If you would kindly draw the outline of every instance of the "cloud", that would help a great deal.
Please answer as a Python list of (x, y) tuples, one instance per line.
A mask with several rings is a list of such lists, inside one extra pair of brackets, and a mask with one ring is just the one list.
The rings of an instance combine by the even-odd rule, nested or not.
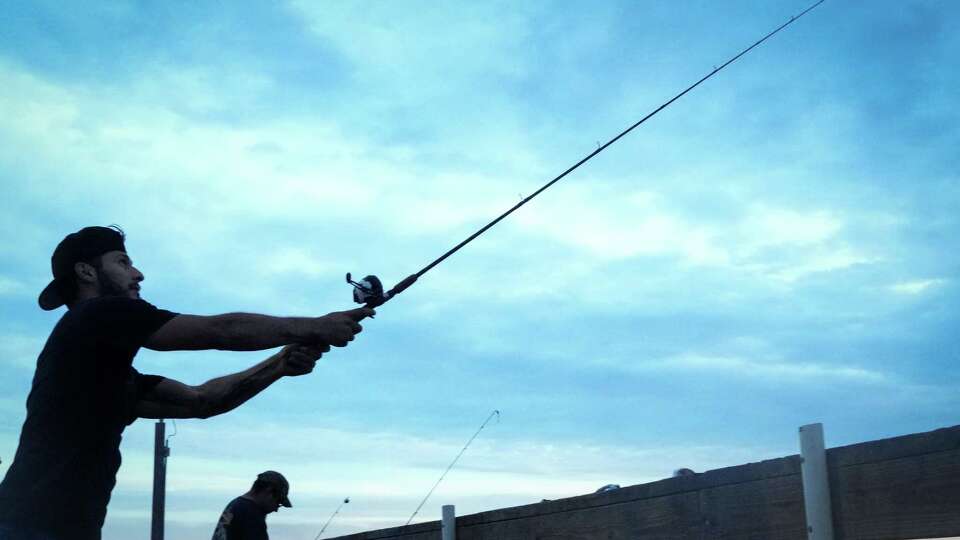
[(947, 283), (946, 279), (934, 278), (936, 279), (915, 280), (902, 282), (889, 286), (889, 290), (896, 294), (911, 296), (923, 294), (929, 290), (939, 287)]
[(681, 216), (670, 210), (661, 194), (647, 191), (625, 191), (613, 182), (595, 178), (586, 180), (589, 186), (566, 187), (562, 192), (551, 194), (552, 200), (536, 208), (527, 208), (515, 218), (521, 227), (556, 241), (588, 251), (591, 255), (614, 260), (641, 256), (676, 255), (693, 264), (724, 264), (729, 256), (723, 248), (714, 244), (711, 239), (717, 233), (704, 226), (688, 222)]
[(741, 224), (751, 239), (747, 249), (754, 249), (772, 245), (776, 246), (784, 244), (802, 246), (819, 244), (831, 239), (841, 231), (843, 224), (839, 218), (827, 211), (817, 210), (810, 212), (803, 212), (787, 208), (776, 208), (765, 205), (752, 205)]
[(5, 333), (0, 336), (0, 359), (2, 359), (2, 363), (13, 368), (24, 370), (35, 370), (37, 357), (43, 347), (45, 339), (33, 335)]
[[(186, 203), (211, 197), (220, 204), (206, 210), (215, 210), (241, 203), (246, 210), (260, 206), (276, 212), (291, 211), (291, 204), (303, 209), (319, 195), (340, 205), (366, 198), (356, 183), (338, 181), (329, 169), (337, 169), (334, 160), (355, 169), (356, 146), (352, 149), (328, 122), (290, 124), (282, 119), (252, 127), (232, 125), (175, 108), (175, 103), (221, 103), (220, 80), (212, 80), (215, 73), (198, 68), (185, 72), (174, 68), (156, 67), (145, 69), (129, 88), (77, 83), (51, 83), (8, 63), (0, 64), (0, 79), (5, 83), (0, 102), (6, 109), (18, 111), (4, 127), (10, 139), (19, 141), (20, 151), (48, 157), (46, 162), (57, 167), (69, 167), (96, 184), (117, 188), (122, 186), (141, 187), (148, 182), (158, 182), (168, 188), (163, 199)], [(310, 163), (323, 163), (326, 174), (314, 179)], [(45, 191), (76, 188), (61, 179)], [(163, 96), (155, 94), (158, 88), (164, 88)], [(208, 196), (197, 198), (197, 190)], [(282, 208), (270, 203), (283, 202)], [(232, 189), (242, 184), (246, 189)]]
[(653, 370), (689, 371), (700, 373), (720, 372), (725, 375), (740, 378), (775, 379), (804, 379), (845, 381), (851, 383), (874, 385), (878, 384), (889, 385), (897, 384), (889, 376), (883, 373), (862, 368), (802, 361), (773, 361), (730, 356), (710, 356), (695, 354), (686, 354), (678, 356), (644, 363), (635, 368), (641, 370)]
[(858, 265), (878, 262), (878, 258), (862, 254), (847, 247), (841, 247), (830, 250), (819, 250), (802, 257), (795, 261), (789, 261), (785, 263), (765, 263), (754, 266), (762, 273), (774, 279), (788, 283), (792, 283), (810, 275), (846, 269)]
[[(290, 4), (301, 14), (318, 37), (329, 42), (343, 55), (351, 60), (357, 76), (367, 83), (389, 81), (390, 87), (404, 91), (391, 99), (424, 99), (437, 93), (453, 92), (460, 86), (475, 83), (477, 73), (484, 73), (491, 79), (522, 76), (524, 61), (521, 45), (531, 32), (530, 6), (517, 6), (508, 10), (492, 5), (448, 5), (428, 4), (413, 9), (409, 6), (380, 6), (384, 9), (369, 10), (359, 5), (345, 4), (323, 7), (307, 2), (294, 1)], [(356, 26), (343, 23), (362, 17), (366, 24)]]
[[(231, 125), (176, 110), (170, 102), (153, 95), (158, 72), (148, 70), (128, 88), (51, 83), (6, 63), (0, 65), (0, 79), (6, 83), (0, 94), (0, 106), (19, 111), (0, 133), (7, 144), (6, 160), (14, 164), (27, 157), (43, 164), (8, 180), (27, 196), (54, 201), (87, 200), (99, 207), (98, 213), (116, 216), (128, 229), (151, 229), (159, 214), (166, 216), (166, 233), (156, 239), (167, 243), (168, 250), (194, 256), (193, 250), (214, 250), (225, 234), (236, 234), (242, 223), (300, 224), (301, 229), (317, 230), (320, 222), (339, 228), (366, 221), (365, 228), (407, 236), (474, 223), (492, 214), (498, 200), (490, 176), (438, 170), (428, 178), (417, 178), (403, 165), (419, 158), (373, 147), (364, 139), (348, 138), (330, 118), (277, 119), (251, 125)], [(191, 103), (216, 99), (218, 82), (197, 74), (195, 68), (190, 74), (171, 76), (172, 92)], [(139, 212), (127, 211), (129, 199), (138, 201)], [(350, 246), (351, 238), (341, 238), (332, 244)], [(157, 68), (162, 81), (167, 68)]]
[(262, 270), (268, 279), (272, 277), (285, 277), (301, 275), (313, 277), (327, 274), (340, 270), (317, 256), (315, 251), (301, 247), (281, 246), (277, 250), (262, 258)]
[(729, 217), (724, 219), (696, 218), (677, 206), (670, 192), (625, 191), (610, 180), (591, 179), (588, 187), (578, 186), (551, 194), (552, 200), (515, 217), (522, 227), (561, 243), (588, 251), (591, 258), (611, 261), (665, 256), (678, 259), (679, 264), (707, 269), (722, 268), (744, 275), (758, 276), (777, 282), (792, 283), (813, 274), (846, 269), (856, 265), (876, 263), (882, 259), (850, 244), (853, 240), (844, 237), (844, 221), (835, 212), (823, 209), (805, 210), (732, 200), (734, 207)]
[(11, 277), (0, 275), (0, 296), (12, 296), (24, 294), (28, 291), (28, 287), (23, 282)]

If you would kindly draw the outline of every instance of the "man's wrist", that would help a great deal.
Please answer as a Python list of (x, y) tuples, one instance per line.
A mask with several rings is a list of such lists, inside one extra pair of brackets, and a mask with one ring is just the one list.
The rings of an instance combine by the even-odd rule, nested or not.
[(306, 317), (291, 317), (287, 319), (286, 331), (284, 333), (285, 340), (289, 343), (304, 343), (313, 341), (314, 328), (313, 319)]
[(278, 380), (286, 375), (285, 365), (286, 361), (285, 355), (287, 354), (287, 349), (285, 348), (273, 356), (269, 365), (270, 368), (268, 372), (269, 377), (274, 380)]

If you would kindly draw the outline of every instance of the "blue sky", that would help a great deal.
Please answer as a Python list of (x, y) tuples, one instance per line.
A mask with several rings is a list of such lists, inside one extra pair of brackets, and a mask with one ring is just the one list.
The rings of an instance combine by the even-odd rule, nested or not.
[[(325, 536), (403, 524), (444, 468), (492, 409), (502, 410), (501, 422), (489, 424), (417, 518), (438, 519), (441, 504), (455, 504), (461, 514), (587, 493), (609, 482), (628, 486), (669, 476), (675, 468), (709, 469), (797, 453), (797, 426), (823, 421), (828, 447), (957, 425), (960, 181), (958, 37), (948, 24), (960, 16), (960, 3), (933, 1), (828, 2), (692, 92), (435, 269), (387, 306), (350, 348), (329, 353), (311, 376), (283, 381), (224, 418), (178, 422), (169, 465), (168, 538), (207, 538), (222, 507), (264, 469), (279, 469), (291, 479), (294, 507), (269, 519), (273, 538), (312, 538), (344, 497), (352, 497)], [(281, 315), (316, 315), (352, 306), (342, 275), (375, 273), (391, 285), (415, 271), (729, 57), (807, 6), (806, 2), (745, 0), (725, 2), (326, 3), (8, 2), (0, 6), (0, 108), (0, 253), (0, 474), (15, 450), (36, 355), (59, 316), (36, 308), (36, 295), (49, 279), (49, 253), (64, 235), (86, 225), (119, 223), (128, 233), (128, 251), (145, 275), (144, 297), (158, 306), (185, 313), (260, 312)], [(140, 421), (127, 430), (123, 465), (104, 531), (107, 540), (149, 535), (152, 422)], [(143, 353), (135, 366), (193, 384), (249, 366), (266, 353)]]

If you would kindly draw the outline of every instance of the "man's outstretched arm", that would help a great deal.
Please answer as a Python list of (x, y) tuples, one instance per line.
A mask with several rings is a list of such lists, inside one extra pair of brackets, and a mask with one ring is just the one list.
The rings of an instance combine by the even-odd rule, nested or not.
[(206, 418), (227, 412), (239, 406), (284, 376), (297, 376), (310, 373), (323, 352), (330, 350), (328, 346), (291, 345), (245, 371), (213, 379), (197, 386), (190, 386), (175, 380), (164, 378), (150, 391), (141, 397), (136, 405), (137, 416), (143, 418)]
[(363, 329), (358, 321), (375, 314), (374, 310), (364, 307), (346, 311), (335, 312), (319, 317), (281, 317), (244, 313), (232, 313), (212, 316), (178, 315), (162, 326), (149, 337), (145, 344), (147, 348), (160, 351), (217, 349), (238, 351), (261, 350), (294, 343), (316, 344), (343, 347)]

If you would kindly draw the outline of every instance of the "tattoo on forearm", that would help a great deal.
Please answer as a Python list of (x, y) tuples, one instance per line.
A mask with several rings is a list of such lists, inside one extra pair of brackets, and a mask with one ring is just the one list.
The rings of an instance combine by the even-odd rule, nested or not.
[(270, 385), (274, 380), (270, 374), (273, 367), (269, 362), (265, 362), (250, 373), (238, 374), (229, 378), (234, 380), (221, 380), (226, 386), (223, 392), (211, 404), (212, 414), (219, 414), (229, 411), (243, 403)]

